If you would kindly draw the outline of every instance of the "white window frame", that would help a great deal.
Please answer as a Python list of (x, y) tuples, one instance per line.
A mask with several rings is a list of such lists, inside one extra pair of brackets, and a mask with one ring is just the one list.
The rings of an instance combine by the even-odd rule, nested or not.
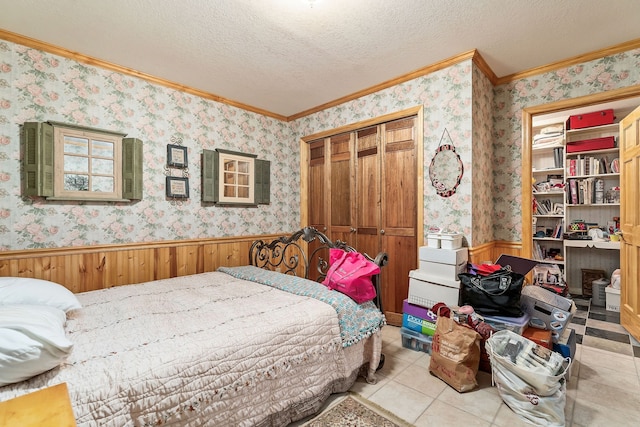
[[(122, 199), (122, 135), (79, 128), (61, 126), (56, 124), (54, 127), (54, 153), (55, 157), (54, 166), (54, 199), (77, 200), (102, 200), (109, 201)], [(88, 191), (75, 191), (65, 190), (64, 179), (65, 174), (64, 165), (64, 156), (65, 136), (88, 139), (91, 148), (91, 141), (96, 140), (113, 143), (113, 162), (114, 162), (112, 174), (114, 181), (113, 192), (104, 192), (92, 191), (90, 185)], [(90, 181), (95, 176), (103, 176), (102, 174), (92, 173), (90, 165), (88, 173)], [(93, 156), (90, 151), (87, 157), (91, 166), (91, 158), (100, 158), (100, 156)]]
[[(219, 152), (218, 171), (218, 193), (219, 203), (250, 204), (254, 204), (255, 196), (255, 157), (251, 156), (237, 155), (223, 152)], [(237, 168), (233, 171), (225, 170), (225, 166), (228, 162), (246, 164), (247, 170), (240, 170)], [(235, 196), (225, 196), (225, 188), (235, 188)], [(238, 195), (240, 189), (247, 189), (246, 196), (242, 195)], [(233, 175), (236, 179), (230, 180), (224, 178), (229, 175)]]

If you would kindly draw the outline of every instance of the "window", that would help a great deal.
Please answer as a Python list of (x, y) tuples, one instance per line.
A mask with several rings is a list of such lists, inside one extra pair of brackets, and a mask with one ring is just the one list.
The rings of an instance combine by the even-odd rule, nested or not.
[(23, 164), (22, 188), (24, 196), (42, 196), (48, 199), (67, 200), (122, 201), (142, 198), (142, 141), (132, 138), (123, 138), (125, 134), (51, 122), (44, 123), (26, 122), (22, 128)]
[(213, 151), (203, 149), (203, 163), (202, 167), (203, 185), (202, 197), (204, 202), (212, 202), (222, 205), (253, 205), (270, 203), (270, 161), (256, 159), (255, 155), (241, 153), (219, 149)]
[(54, 132), (55, 157), (53, 163), (60, 166), (54, 168), (54, 197), (58, 198), (99, 199), (122, 199), (121, 172), (121, 148), (122, 138), (116, 135), (103, 134), (61, 127), (57, 127)]

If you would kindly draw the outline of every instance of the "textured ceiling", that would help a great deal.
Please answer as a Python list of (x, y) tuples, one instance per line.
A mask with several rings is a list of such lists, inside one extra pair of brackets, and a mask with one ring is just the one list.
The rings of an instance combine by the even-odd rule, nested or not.
[(216, 0), (0, 0), (0, 28), (21, 35), (203, 91), (282, 116), (293, 115), (476, 48), (497, 76), (501, 77), (640, 38), (640, 1), (632, 0)]

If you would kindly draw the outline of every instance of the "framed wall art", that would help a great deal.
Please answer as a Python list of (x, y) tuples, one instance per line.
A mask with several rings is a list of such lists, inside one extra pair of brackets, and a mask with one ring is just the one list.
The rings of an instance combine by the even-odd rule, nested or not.
[(167, 144), (167, 166), (175, 168), (187, 168), (188, 166), (187, 147), (179, 145), (173, 144)]
[(178, 177), (166, 176), (166, 198), (182, 198), (189, 199), (189, 182), (188, 178), (184, 177)]

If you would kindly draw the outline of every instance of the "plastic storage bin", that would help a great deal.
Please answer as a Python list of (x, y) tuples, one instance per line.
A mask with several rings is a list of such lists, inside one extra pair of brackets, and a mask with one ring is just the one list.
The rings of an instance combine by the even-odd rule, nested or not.
[(402, 339), (402, 345), (406, 348), (431, 354), (432, 342), (432, 338), (423, 334), (402, 327), (400, 331)]
[(592, 284), (592, 301), (591, 301), (594, 306), (605, 306), (605, 289), (609, 283), (608, 279), (601, 278), (593, 281)]
[(443, 249), (457, 249), (462, 247), (462, 234), (456, 233), (442, 233), (440, 240), (440, 247)]
[(509, 330), (521, 336), (527, 327), (531, 316), (529, 313), (525, 312), (523, 316), (519, 317), (488, 316), (483, 315), (484, 321), (498, 331), (503, 330)]
[(606, 310), (610, 311), (619, 312), (620, 310), (620, 289), (616, 289), (610, 286), (605, 287), (606, 299)]

